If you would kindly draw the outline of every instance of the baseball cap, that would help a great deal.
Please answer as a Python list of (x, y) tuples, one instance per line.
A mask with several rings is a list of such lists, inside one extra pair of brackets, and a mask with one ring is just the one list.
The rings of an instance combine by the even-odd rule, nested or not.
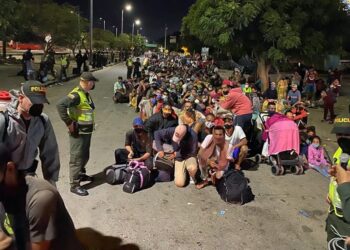
[(100, 81), (96, 78), (95, 78), (91, 72), (83, 72), (80, 77), (81, 80), (88, 81)]
[(175, 143), (179, 143), (186, 134), (187, 132), (187, 126), (185, 125), (178, 125), (175, 129), (175, 131), (172, 139)]
[(133, 121), (133, 126), (144, 126), (144, 122), (143, 121), (140, 117), (136, 117)]
[(222, 120), (230, 119), (233, 120), (233, 115), (229, 113), (227, 113), (223, 115)]
[(28, 97), (32, 104), (38, 104), (49, 103), (46, 97), (46, 93), (47, 89), (45, 85), (44, 85), (38, 81), (33, 80), (29, 80), (29, 81), (24, 82), (21, 88), (22, 93), (27, 97)]
[(331, 132), (331, 133), (340, 134), (349, 134), (350, 136), (350, 118), (349, 114), (342, 114), (344, 115), (339, 115), (334, 121), (334, 126)]
[(225, 79), (224, 79), (222, 83), (222, 85), (226, 85), (232, 87), (233, 86), (233, 82), (229, 80)]

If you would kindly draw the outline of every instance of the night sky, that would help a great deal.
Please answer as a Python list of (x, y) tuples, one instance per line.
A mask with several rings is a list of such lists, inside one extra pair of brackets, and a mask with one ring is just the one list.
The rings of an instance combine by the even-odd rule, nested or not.
[[(164, 36), (164, 28), (167, 24), (169, 34), (179, 30), (181, 26), (182, 17), (186, 15), (190, 6), (196, 1), (194, 0), (132, 0), (128, 1), (118, 0), (94, 0), (94, 26), (96, 27), (103, 28), (103, 22), (99, 21), (100, 16), (106, 20), (106, 28), (114, 32), (112, 26), (115, 25), (118, 27), (118, 33), (120, 33), (121, 19), (121, 10), (126, 3), (131, 3), (134, 9), (130, 12), (124, 12), (124, 33), (131, 33), (132, 27), (132, 21), (138, 17), (141, 21), (141, 25), (142, 29), (141, 34), (147, 37), (151, 41), (155, 41)], [(89, 6), (90, 0), (54, 0), (55, 2), (62, 3), (66, 2), (72, 5), (81, 7), (80, 8), (82, 16), (89, 18)]]

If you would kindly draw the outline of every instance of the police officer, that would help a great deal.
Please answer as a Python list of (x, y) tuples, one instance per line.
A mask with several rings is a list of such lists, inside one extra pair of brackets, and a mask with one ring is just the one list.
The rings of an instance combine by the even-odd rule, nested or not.
[(57, 106), (58, 113), (68, 128), (70, 136), (70, 160), (69, 164), (70, 170), (70, 176), (71, 192), (81, 196), (86, 196), (89, 192), (79, 185), (81, 181), (94, 181), (91, 176), (86, 175), (85, 167), (89, 159), (89, 152), (92, 133), (94, 129), (94, 120), (95, 106), (89, 92), (95, 88), (95, 82), (98, 81), (91, 72), (83, 72), (80, 77), (80, 82), (79, 86), (73, 89), (67, 96), (60, 100)]
[(31, 80), (24, 83), (19, 90), (11, 90), (11, 103), (7, 106), (6, 111), (0, 113), (0, 141), (5, 143), (11, 153), (11, 157), (18, 169), (26, 174), (34, 175), (38, 165), (37, 156), (39, 156), (43, 172), (43, 177), (50, 182), (55, 185), (58, 179), (60, 166), (58, 147), (54, 131), (52, 125), (48, 116), (43, 113), (44, 104), (48, 102), (46, 95), (46, 87), (38, 81)]
[(132, 72), (134, 63), (133, 62), (132, 58), (130, 57), (128, 57), (127, 61), (126, 59), (127, 73), (127, 79), (131, 79)]
[[(338, 185), (343, 183), (341, 183), (338, 178), (332, 177), (330, 181), (329, 187), (328, 200), (330, 205), (329, 214), (326, 221), (327, 241), (333, 244), (337, 240), (342, 237), (339, 235), (346, 236), (350, 236), (350, 211), (345, 209), (344, 205), (345, 205), (343, 197), (344, 197), (344, 192), (348, 198), (350, 195), (350, 189), (348, 185)], [(346, 171), (350, 170), (350, 162), (349, 158), (350, 152), (350, 115), (341, 115), (335, 119), (334, 123), (334, 127), (332, 133), (336, 133), (337, 141), (339, 146), (334, 155), (334, 162), (338, 167), (332, 167), (331, 174), (336, 177), (337, 168), (339, 169), (340, 164)]]

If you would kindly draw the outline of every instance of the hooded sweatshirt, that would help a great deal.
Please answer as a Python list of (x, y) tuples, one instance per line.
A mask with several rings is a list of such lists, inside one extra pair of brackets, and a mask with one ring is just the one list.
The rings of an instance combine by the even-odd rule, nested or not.
[[(39, 155), (41, 162), (44, 178), (51, 182), (56, 182), (58, 179), (60, 166), (59, 153), (55, 134), (51, 123), (47, 115), (44, 113), (37, 117), (32, 117), (27, 128), (25, 122), (17, 111), (19, 91), (15, 90), (10, 90), (11, 98), (11, 102), (8, 108), (9, 122), (8, 120), (7, 132), (4, 137), (0, 134), (0, 141), (4, 138), (4, 142), (7, 146), (12, 154), (11, 156), (12, 160), (16, 165), (19, 170), (28, 170), (33, 165), (35, 158)], [(0, 131), (4, 131), (5, 121), (4, 116), (0, 114)]]
[(253, 110), (252, 109), (252, 103), (248, 97), (243, 93), (241, 88), (233, 88), (229, 93), (225, 100), (220, 103), (220, 106), (225, 109), (231, 110), (235, 115), (239, 115), (252, 114)]

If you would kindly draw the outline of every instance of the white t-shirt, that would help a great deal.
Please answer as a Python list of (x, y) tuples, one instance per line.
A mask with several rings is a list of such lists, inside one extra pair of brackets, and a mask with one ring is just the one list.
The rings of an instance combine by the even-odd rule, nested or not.
[[(229, 144), (232, 145), (237, 145), (242, 139), (246, 138), (246, 136), (243, 130), (240, 126), (235, 126), (234, 132), (233, 133), (231, 137), (230, 136), (230, 141)], [(229, 138), (228, 136), (227, 138), (225, 134), (225, 139)]]
[[(210, 141), (212, 140), (213, 136), (214, 135), (211, 134), (207, 135), (201, 144), (201, 148), (206, 149), (209, 145)], [(216, 156), (219, 156), (220, 154), (220, 147), (218, 146), (216, 146), (215, 150)]]

